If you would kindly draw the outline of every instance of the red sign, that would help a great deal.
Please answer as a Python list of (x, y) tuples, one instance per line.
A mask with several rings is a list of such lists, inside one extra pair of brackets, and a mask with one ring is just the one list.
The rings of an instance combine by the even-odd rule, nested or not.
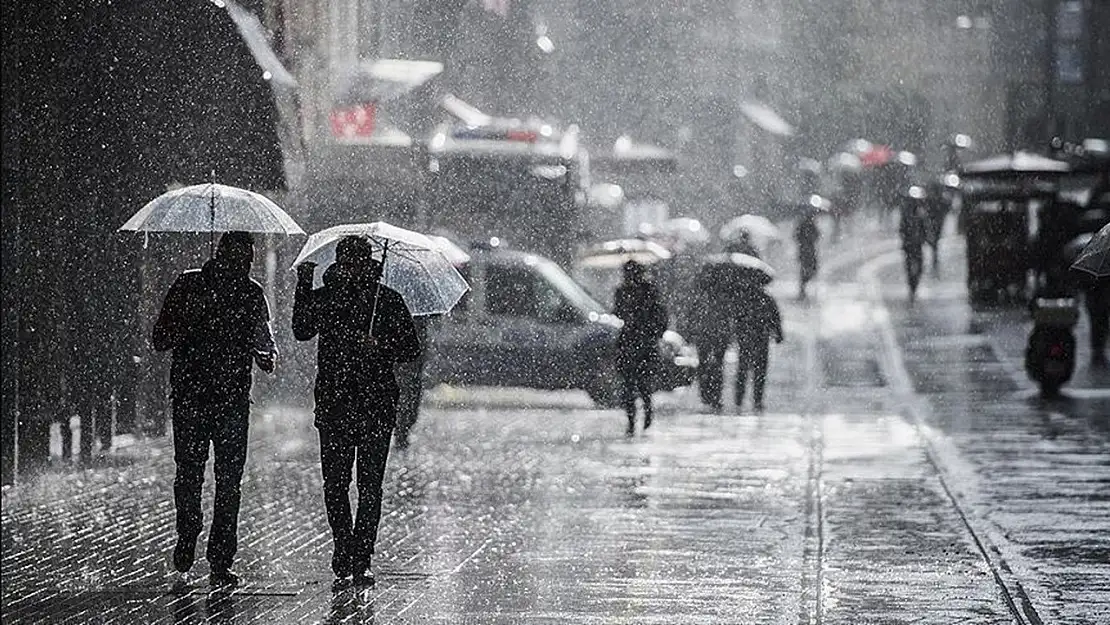
[(349, 106), (332, 110), (329, 116), (333, 136), (340, 139), (363, 138), (370, 138), (373, 134), (375, 125), (376, 103), (370, 102), (365, 104)]

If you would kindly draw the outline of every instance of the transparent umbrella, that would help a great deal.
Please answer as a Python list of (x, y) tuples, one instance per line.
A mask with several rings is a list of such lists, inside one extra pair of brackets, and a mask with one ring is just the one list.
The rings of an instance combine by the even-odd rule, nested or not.
[(1088, 274), (1097, 280), (1103, 280), (1110, 279), (1110, 224), (1107, 224), (1095, 234), (1071, 266), (1072, 270)]
[(306, 242), (293, 264), (293, 269), (305, 262), (315, 262), (321, 269), (334, 262), (337, 243), (346, 236), (357, 236), (366, 239), (374, 248), (383, 264), (381, 284), (399, 293), (413, 316), (444, 314), (449, 312), (469, 289), (469, 285), (444, 253), (443, 244), (426, 235), (382, 222), (360, 224), (343, 224), (312, 234)]
[(240, 231), (292, 235), (305, 233), (298, 224), (274, 202), (262, 195), (242, 188), (212, 183), (184, 187), (169, 191), (151, 200), (121, 226), (120, 231), (153, 232), (189, 232), (210, 233), (214, 244), (215, 232)]

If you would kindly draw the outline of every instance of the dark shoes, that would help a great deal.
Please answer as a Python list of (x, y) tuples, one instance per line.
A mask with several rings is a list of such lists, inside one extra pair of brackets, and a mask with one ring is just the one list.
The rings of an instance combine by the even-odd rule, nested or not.
[(240, 582), (240, 578), (229, 570), (223, 569), (214, 569), (209, 576), (209, 585), (218, 588), (233, 588), (238, 586)]
[(186, 573), (191, 569), (195, 558), (196, 538), (189, 539), (179, 536), (173, 554), (173, 565), (176, 571), (180, 573)]
[(375, 579), (372, 572), (369, 568), (363, 570), (354, 574), (352, 582), (355, 587), (364, 588), (374, 587), (375, 583)]

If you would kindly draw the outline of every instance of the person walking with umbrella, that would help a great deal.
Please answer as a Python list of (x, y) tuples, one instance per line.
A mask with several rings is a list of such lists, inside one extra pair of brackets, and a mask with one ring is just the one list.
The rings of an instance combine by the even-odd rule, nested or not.
[[(710, 257), (698, 272), (693, 285), (693, 299), (697, 303), (691, 335), (699, 356), (697, 376), (700, 401), (714, 412), (720, 412), (722, 408), (724, 357), (732, 338), (732, 318), (727, 312), (734, 294), (729, 272), (723, 270), (714, 257)], [(734, 243), (728, 243), (728, 250), (746, 249)]]
[(743, 405), (749, 372), (752, 380), (752, 392), (755, 412), (764, 411), (764, 396), (769, 360), (769, 342), (772, 338), (777, 343), (781, 343), (784, 339), (779, 308), (771, 295), (758, 285), (752, 284), (739, 295), (734, 327), (737, 335), (738, 353), (738, 360), (735, 384), (735, 400), (737, 411)]
[(1108, 337), (1110, 337), (1110, 224), (1102, 227), (1093, 237), (1071, 266), (1072, 273), (1080, 277), (1084, 290), (1084, 299), (1090, 327), (1091, 368), (1104, 369), (1110, 367), (1106, 352)]
[[(331, 563), (337, 586), (374, 584), (370, 561), (374, 552), (382, 505), (382, 484), (395, 421), (399, 391), (395, 373), (395, 363), (415, 361), (420, 355), (421, 347), (410, 311), (399, 293), (381, 283), (383, 265), (373, 258), (374, 248), (367, 238), (354, 235), (341, 237), (335, 247), (335, 262), (324, 271), (321, 288), (313, 288), (315, 261), (299, 262), (292, 323), (295, 338), (303, 342), (319, 336), (315, 388), (315, 423), (319, 436), (326, 512), (335, 545)], [(358, 508), (353, 521), (348, 492), (357, 459)]]
[(626, 433), (629, 437), (635, 434), (637, 396), (642, 400), (645, 430), (651, 426), (653, 417), (652, 395), (657, 358), (656, 347), (667, 326), (667, 311), (656, 288), (646, 277), (643, 265), (631, 259), (623, 265), (623, 281), (615, 293), (613, 314), (624, 322), (617, 339), (617, 363), (623, 384), (623, 402), (628, 421)]
[(215, 500), (207, 548), (212, 586), (236, 586), (239, 578), (230, 571), (237, 548), (237, 523), (241, 496), (240, 485), (246, 459), (252, 364), (269, 373), (273, 371), (277, 352), (270, 327), (269, 308), (261, 286), (249, 277), (254, 251), (253, 237), (247, 232), (235, 231), (223, 234), (213, 256), (201, 269), (183, 272), (169, 290), (153, 330), (153, 347), (158, 351), (172, 350), (173, 362), (171, 374), (175, 475), (174, 483), (177, 541), (173, 555), (173, 567), (183, 575), (193, 566), (197, 539), (202, 529), (201, 495), (210, 444), (214, 447)]

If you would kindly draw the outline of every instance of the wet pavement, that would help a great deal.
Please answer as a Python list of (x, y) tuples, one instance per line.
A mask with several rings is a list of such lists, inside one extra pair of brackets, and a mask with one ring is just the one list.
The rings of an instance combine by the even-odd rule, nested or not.
[(231, 593), (208, 593), (200, 560), (191, 586), (174, 592), (168, 570), (173, 541), (172, 462), (168, 440), (140, 441), (120, 449), (99, 467), (78, 472), (62, 469), (3, 493), (3, 623), (136, 623), (1110, 623), (1110, 402), (1103, 379), (1081, 369), (1071, 400), (1043, 403), (1014, 369), (1012, 345), (1024, 326), (1007, 311), (972, 312), (961, 297), (957, 241), (940, 278), (927, 279), (918, 306), (906, 307), (895, 242), (878, 234), (828, 252), (822, 281), (809, 302), (795, 302), (789, 278), (776, 284), (786, 323), (787, 342), (773, 349), (767, 413), (759, 415), (726, 404), (725, 414), (704, 414), (690, 389), (660, 396), (660, 415), (652, 429), (625, 440), (623, 414), (593, 409), (583, 393), (440, 387), (430, 394), (409, 450), (391, 455), (374, 589), (332, 593), (328, 564), (332, 546), (323, 513), (315, 435), (304, 409), (273, 406), (254, 415), (236, 565), (245, 585)]

